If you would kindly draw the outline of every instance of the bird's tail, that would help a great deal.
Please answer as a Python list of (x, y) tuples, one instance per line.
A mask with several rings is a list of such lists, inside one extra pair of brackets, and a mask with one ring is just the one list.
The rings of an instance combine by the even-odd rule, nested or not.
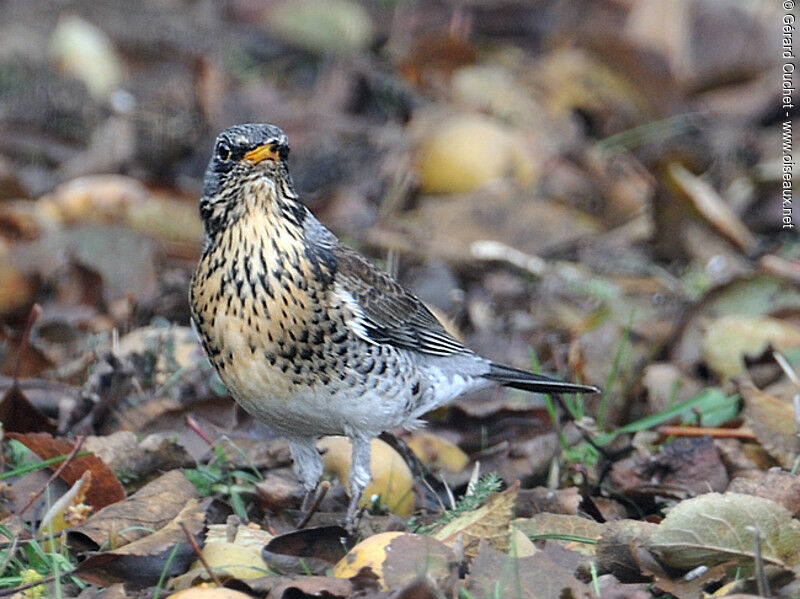
[(543, 393), (600, 393), (601, 391), (598, 387), (565, 382), (553, 378), (498, 364), (491, 363), (489, 372), (483, 376), (502, 385), (530, 392)]

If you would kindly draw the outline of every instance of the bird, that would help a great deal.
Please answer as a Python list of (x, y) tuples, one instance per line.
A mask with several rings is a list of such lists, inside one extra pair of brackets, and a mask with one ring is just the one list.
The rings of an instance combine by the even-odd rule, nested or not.
[(324, 435), (346, 435), (352, 442), (347, 526), (353, 525), (361, 496), (370, 479), (370, 441), (387, 429), (418, 427), (424, 414), (466, 393), (496, 385), (540, 393), (599, 393), (598, 387), (567, 382), (493, 362), (474, 352), (449, 333), (422, 301), (355, 250), (344, 245), (303, 204), (294, 187), (288, 168), (289, 140), (281, 129), (271, 124), (241, 124), (219, 133), (205, 174), (199, 207), (204, 233), (202, 253), (189, 285), (190, 316), (206, 353), (231, 395), (247, 412), (287, 439), (295, 472), (309, 499), (323, 474), (323, 463), (315, 442)]

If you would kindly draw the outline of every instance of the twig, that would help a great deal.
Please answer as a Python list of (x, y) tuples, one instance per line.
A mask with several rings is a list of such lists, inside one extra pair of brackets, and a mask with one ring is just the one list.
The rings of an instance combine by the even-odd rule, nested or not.
[(24, 354), (29, 345), (32, 328), (41, 313), (41, 308), (38, 304), (34, 303), (31, 309), (19, 346), (13, 373), (14, 383), (15, 387), (18, 384), (19, 372), (21, 368), (23, 354)]
[(214, 442), (211, 438), (200, 426), (196, 419), (190, 415), (186, 414), (185, 421), (188, 427), (204, 440), (209, 446), (214, 446)]
[(220, 580), (208, 563), (202, 553), (192, 533), (188, 529), (185, 523), (181, 521), (180, 525), (199, 560), (208, 573), (211, 578), (216, 585), (221, 588), (223, 586)]
[(75, 444), (70, 453), (48, 479), (44, 485), (25, 505), (18, 513), (20, 515), (24, 514), (44, 492), (47, 488), (55, 479), (59, 477), (69, 463), (73, 460), (83, 444), (86, 438), (83, 435), (76, 438)]
[(757, 440), (756, 435), (749, 429), (744, 427), (734, 428), (701, 427), (695, 426), (688, 426), (664, 425), (657, 428), (657, 431), (663, 435), (669, 435), (685, 437), (699, 437), (708, 435), (714, 438), (735, 438), (747, 440)]
[(56, 580), (75, 573), (77, 569), (72, 569), (70, 570), (63, 571), (56, 574), (50, 575), (39, 580), (12, 588), (0, 590), (0, 597), (13, 595), (19, 592), (45, 584), (48, 584)]
[(305, 514), (298, 524), (297, 527), (298, 530), (303, 528), (307, 525), (311, 518), (318, 508), (323, 498), (324, 498), (331, 486), (329, 481), (321, 481), (316, 489), (312, 500)]
[(759, 597), (771, 597), (771, 594), (765, 568), (762, 552), (762, 541), (761, 532), (755, 527), (747, 527), (751, 528), (754, 538), (754, 551), (755, 575)]

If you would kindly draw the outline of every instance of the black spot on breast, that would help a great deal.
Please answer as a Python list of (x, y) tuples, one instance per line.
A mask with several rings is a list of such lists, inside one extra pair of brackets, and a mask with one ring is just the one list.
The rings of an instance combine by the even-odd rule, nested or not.
[(413, 384), (411, 388), (411, 394), (413, 395), (417, 395), (420, 391), (420, 383), (417, 379)]
[(358, 365), (356, 367), (356, 371), (363, 375), (369, 374), (373, 369), (375, 365), (375, 361), (373, 358), (369, 357)]

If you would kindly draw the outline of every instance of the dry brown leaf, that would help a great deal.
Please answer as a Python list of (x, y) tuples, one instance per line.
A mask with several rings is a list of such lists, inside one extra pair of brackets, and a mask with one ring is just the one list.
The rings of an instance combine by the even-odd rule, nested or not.
[(172, 520), (190, 500), (197, 498), (197, 489), (178, 469), (166, 473), (145, 486), (126, 500), (106, 507), (98, 512), (81, 525), (68, 532), (68, 541), (75, 549), (94, 550), (108, 543), (113, 548), (123, 546), (162, 528)]
[(702, 216), (724, 236), (735, 243), (739, 248), (746, 252), (752, 251), (758, 242), (755, 237), (728, 204), (709, 183), (689, 171), (679, 163), (672, 163), (669, 167), (669, 174), (673, 181), (689, 199)]
[(764, 353), (769, 346), (783, 352), (791, 352), (800, 347), (800, 328), (785, 320), (763, 316), (754, 316), (742, 314), (729, 314), (711, 321), (706, 329), (702, 344), (704, 358), (707, 365), (723, 380), (739, 375), (745, 371), (745, 358), (754, 358)]
[[(111, 468), (98, 457), (93, 455), (73, 458), (61, 472), (60, 477), (71, 486), (81, 478), (85, 471), (91, 471), (92, 475), (91, 484), (86, 494), (86, 503), (91, 505), (96, 511), (125, 499), (125, 491)], [(20, 442), (43, 460), (62, 455), (68, 455), (73, 449), (76, 442), (63, 438), (53, 438), (49, 433), (29, 433), (25, 434), (9, 433), (8, 436)]]
[(750, 380), (741, 380), (738, 387), (744, 403), (742, 413), (746, 424), (754, 433), (763, 447), (772, 456), (785, 468), (791, 469), (798, 455), (798, 446), (797, 429), (794, 410), (792, 404), (759, 390)]
[(265, 562), (275, 571), (284, 574), (301, 574), (306, 573), (323, 574), (333, 565), (341, 561), (346, 551), (342, 541), (348, 537), (347, 531), (338, 526), (321, 526), (313, 528), (307, 528), (291, 531), (274, 537), (264, 546), (261, 554)]
[[(513, 525), (534, 540), (538, 538), (546, 538), (552, 535), (568, 535), (593, 539), (599, 539), (607, 526), (580, 516), (548, 513), (541, 513), (527, 519), (518, 519), (514, 521)], [(591, 544), (586, 544), (575, 541), (560, 541), (555, 542), (586, 555), (593, 555), (595, 547)]]
[(176, 468), (193, 466), (195, 462), (182, 446), (166, 438), (151, 435), (140, 441), (132, 431), (119, 431), (109, 435), (87, 437), (84, 448), (94, 453), (116, 472), (124, 473), (128, 480), (145, 480), (155, 472), (172, 470)]
[(300, 576), (292, 580), (285, 580), (271, 589), (269, 597), (323, 597), (331, 599), (344, 599), (353, 595), (354, 589), (352, 582), (346, 579), (321, 576)]
[(646, 543), (649, 536), (655, 529), (657, 525), (647, 522), (625, 519), (604, 525), (602, 534), (599, 539), (596, 549), (597, 566), (600, 573), (610, 573), (623, 582), (637, 582), (644, 579), (637, 556), (637, 548)]
[[(82, 579), (97, 585), (104, 586), (118, 581), (134, 587), (145, 587), (156, 583), (165, 571), (170, 577), (184, 572), (196, 557), (193, 547), (188, 541), (182, 525), (185, 525), (189, 532), (199, 542), (205, 523), (205, 512), (196, 499), (192, 498), (185, 502), (181, 509), (173, 519), (156, 531), (116, 549), (92, 554), (79, 564), (76, 573)], [(167, 559), (172, 554), (172, 560), (168, 569), (165, 568)], [(176, 544), (180, 545), (173, 555)]]
[(467, 587), (472, 597), (483, 599), (498, 597), (524, 597), (530, 599), (548, 599), (558, 597), (582, 597), (589, 596), (589, 587), (574, 576), (581, 557), (578, 553), (566, 550), (548, 541), (543, 550), (529, 557), (515, 558), (493, 549), (483, 542), (471, 566)]
[(796, 519), (800, 514), (800, 477), (779, 468), (772, 468), (767, 471), (753, 471), (747, 478), (741, 477), (733, 479), (728, 487), (727, 491), (765, 497), (783, 505)]
[(645, 498), (660, 495), (683, 498), (713, 491), (724, 491), (728, 484), (728, 476), (712, 438), (707, 436), (696, 438), (679, 438), (663, 446), (657, 456), (637, 456), (620, 460), (613, 464), (610, 477), (613, 484), (625, 494), (631, 497)]
[(173, 594), (169, 595), (167, 599), (251, 599), (251, 595), (231, 589), (225, 588), (218, 588), (208, 587), (203, 585), (191, 588), (180, 591)]
[(504, 552), (508, 551), (511, 533), (511, 521), (513, 514), (513, 510), (520, 484), (518, 480), (513, 485), (504, 491), (492, 495), (486, 504), (475, 510), (463, 514), (445, 525), (431, 536), (452, 548), (458, 543), (463, 543), (465, 555), (471, 559), (477, 554), (480, 541), (486, 540), (493, 549)]
[(0, 403), (0, 421), (3, 425), (3, 430), (29, 434), (44, 431), (44, 434), (55, 433), (57, 426), (30, 402), (16, 382), (4, 393)]
[(378, 577), (378, 581), (382, 588), (389, 589), (411, 582), (423, 573), (442, 584), (442, 589), (452, 585), (453, 571), (452, 567), (456, 560), (449, 547), (431, 537), (401, 532), (387, 532), (371, 536), (354, 547), (336, 565), (333, 570), (333, 575), (338, 578), (350, 578), (356, 575), (364, 568), (369, 568)]
[(582, 500), (578, 487), (570, 487), (562, 489), (550, 489), (546, 487), (536, 487), (531, 489), (520, 489), (515, 505), (515, 513), (518, 518), (529, 518), (536, 514), (544, 512), (558, 514), (577, 515), (578, 508)]

